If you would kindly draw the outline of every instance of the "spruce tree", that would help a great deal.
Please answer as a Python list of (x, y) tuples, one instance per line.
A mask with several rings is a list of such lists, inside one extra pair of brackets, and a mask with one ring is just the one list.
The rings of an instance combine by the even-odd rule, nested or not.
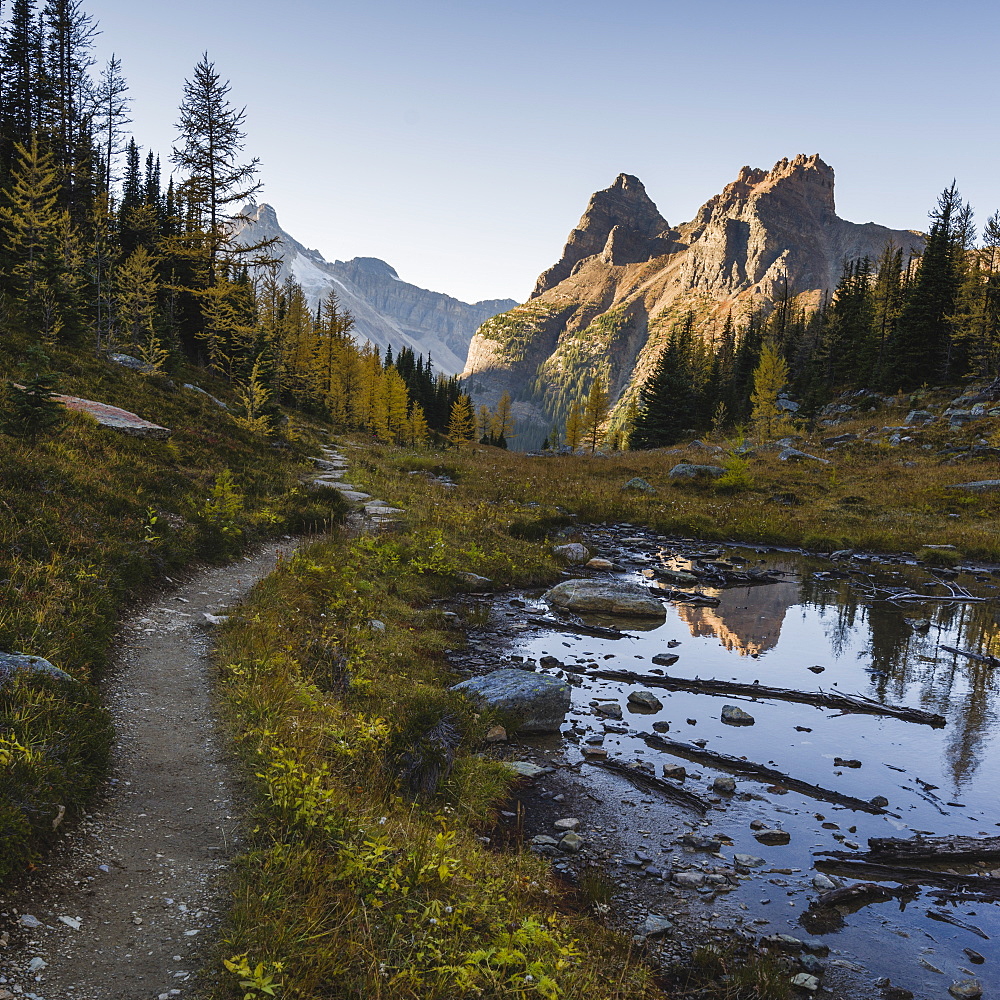
[(194, 70), (192, 78), (184, 83), (184, 95), (178, 123), (179, 143), (173, 150), (172, 161), (188, 174), (186, 184), (192, 204), (201, 212), (207, 237), (209, 284), (214, 284), (220, 259), (228, 254), (256, 251), (275, 241), (264, 241), (252, 247), (235, 247), (231, 229), (225, 225), (235, 217), (231, 209), (235, 203), (245, 203), (262, 185), (256, 178), (259, 162), (257, 158), (241, 163), (245, 144), (244, 127), (247, 109), (236, 109), (228, 99), (231, 89), (229, 81), (223, 81), (205, 52)]
[(52, 429), (63, 419), (63, 408), (53, 397), (58, 375), (49, 369), (49, 360), (39, 345), (33, 345), (27, 352), (22, 368), (25, 372), (21, 383), (8, 383), (8, 408), (2, 416), (4, 429), (10, 434), (26, 438), (34, 446), (39, 436)]

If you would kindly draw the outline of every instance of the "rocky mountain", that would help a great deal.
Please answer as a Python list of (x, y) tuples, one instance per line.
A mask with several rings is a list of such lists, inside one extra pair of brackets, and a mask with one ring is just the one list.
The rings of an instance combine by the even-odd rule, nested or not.
[(268, 252), (282, 259), (280, 279), (292, 277), (301, 285), (313, 308), (334, 289), (342, 304), (355, 318), (354, 336), (359, 342), (367, 340), (383, 349), (390, 344), (394, 351), (410, 346), (417, 354), (432, 355), (436, 371), (454, 375), (464, 368), (470, 341), (476, 329), (489, 318), (516, 305), (516, 301), (507, 299), (487, 300), (471, 304), (402, 281), (390, 265), (377, 258), (361, 257), (346, 261), (326, 261), (319, 251), (306, 248), (282, 229), (273, 206), (263, 204), (246, 206), (242, 211), (245, 221), (240, 224), (237, 239), (244, 246), (277, 237), (281, 242)]
[(511, 391), (520, 428), (519, 447), (535, 445), (597, 372), (610, 379), (613, 397), (622, 402), (632, 399), (654, 363), (666, 335), (679, 319), (693, 310), (701, 334), (709, 339), (718, 332), (728, 312), (737, 320), (787, 294), (805, 306), (815, 306), (837, 284), (844, 261), (869, 256), (876, 259), (889, 241), (918, 252), (924, 241), (920, 233), (840, 220), (835, 211), (833, 169), (815, 155), (780, 160), (770, 171), (744, 167), (734, 181), (704, 204), (692, 221), (672, 227), (665, 221), (637, 178), (622, 173), (610, 187), (595, 194), (568, 239), (560, 260), (540, 276), (529, 302), (488, 320), (474, 336), (463, 377), (476, 402), (493, 406), (503, 391)]

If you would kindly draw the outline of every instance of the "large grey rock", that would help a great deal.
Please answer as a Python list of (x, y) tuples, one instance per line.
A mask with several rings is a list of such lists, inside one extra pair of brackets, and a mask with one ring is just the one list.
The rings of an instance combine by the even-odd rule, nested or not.
[(561, 545), (554, 546), (552, 550), (553, 554), (558, 558), (571, 565), (584, 564), (588, 562), (591, 557), (591, 553), (587, 547), (580, 543), (569, 543)]
[(551, 676), (509, 668), (504, 668), (483, 676), (471, 678), (455, 686), (453, 690), (465, 693), (482, 707), (492, 709), (510, 717), (513, 727), (521, 732), (557, 732), (571, 704), (571, 687), (564, 681)]
[(737, 706), (729, 705), (724, 705), (721, 714), (721, 721), (729, 725), (740, 726), (754, 725), (755, 721), (754, 717)]
[(905, 419), (905, 424), (909, 425), (922, 424), (926, 424), (934, 419), (934, 414), (927, 410), (915, 409), (909, 412)]
[(549, 604), (581, 612), (598, 612), (628, 617), (643, 617), (665, 619), (666, 613), (663, 604), (637, 586), (620, 583), (578, 579), (566, 581), (550, 589), (542, 598)]
[(66, 681), (75, 682), (73, 677), (43, 658), (18, 652), (6, 653), (0, 652), (0, 687), (11, 680), (16, 673), (22, 672), (30, 674), (47, 676)]
[(725, 474), (725, 468), (713, 465), (704, 465), (682, 462), (674, 466), (667, 475), (672, 479), (693, 480), (701, 478), (719, 478)]
[(646, 480), (640, 477), (634, 477), (621, 486), (622, 492), (640, 492), (652, 495), (656, 494), (657, 490)]
[(108, 360), (127, 368), (145, 374), (156, 374), (156, 368), (140, 359), (121, 353), (109, 353), (107, 356)]

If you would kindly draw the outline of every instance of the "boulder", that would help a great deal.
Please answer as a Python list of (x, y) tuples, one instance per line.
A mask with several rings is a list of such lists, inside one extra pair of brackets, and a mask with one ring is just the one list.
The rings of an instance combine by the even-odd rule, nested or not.
[(677, 764), (668, 763), (662, 765), (662, 774), (664, 778), (668, 778), (676, 780), (685, 780), (687, 775), (685, 766)]
[(108, 353), (107, 358), (114, 363), (138, 372), (145, 374), (156, 374), (157, 371), (155, 367), (137, 358), (121, 353)]
[(551, 676), (510, 668), (503, 668), (482, 676), (470, 678), (452, 688), (469, 696), (482, 707), (500, 712), (509, 718), (514, 729), (521, 732), (558, 732), (571, 703), (571, 689), (566, 682)]
[(858, 434), (846, 433), (836, 436), (824, 438), (820, 441), (824, 447), (835, 447), (844, 444), (856, 441), (858, 440)]
[(657, 567), (654, 571), (657, 579), (662, 580), (678, 587), (689, 587), (697, 585), (700, 579), (692, 573), (681, 570), (676, 570), (663, 567)]
[(0, 652), (0, 687), (11, 680), (16, 673), (46, 676), (65, 681), (76, 682), (73, 677), (48, 661), (40, 657), (15, 651), (10, 653)]
[(663, 704), (652, 692), (642, 690), (629, 693), (627, 700), (630, 707), (641, 711), (656, 712), (662, 710)]
[(591, 559), (591, 553), (583, 544), (574, 542), (556, 546), (552, 548), (553, 555), (565, 562), (572, 565), (586, 564)]
[(639, 934), (644, 938), (654, 938), (662, 936), (672, 929), (673, 925), (670, 919), (665, 916), (657, 914), (649, 914), (643, 923), (639, 928)]
[(574, 832), (568, 832), (563, 836), (558, 845), (559, 849), (567, 853), (579, 853), (583, 846), (583, 838)]
[(627, 617), (666, 619), (666, 613), (662, 603), (637, 586), (621, 583), (577, 579), (566, 581), (552, 588), (543, 595), (543, 600), (552, 605), (579, 612), (596, 612)]
[(683, 462), (674, 466), (668, 473), (669, 479), (680, 480), (695, 480), (703, 478), (719, 478), (725, 474), (725, 468), (713, 465), (702, 465)]
[(594, 570), (605, 571), (610, 571), (614, 569), (614, 564), (609, 560), (596, 557), (589, 560), (586, 564), (586, 568)]
[(933, 420), (935, 416), (930, 411), (919, 409), (914, 409), (909, 412), (906, 417), (904, 422), (906, 425), (925, 424)]
[(722, 707), (721, 721), (726, 724), (736, 726), (740, 726), (755, 725), (755, 718), (737, 706), (727, 705)]
[(784, 830), (772, 829), (762, 829), (754, 832), (754, 837), (762, 844), (774, 846), (787, 845), (790, 841), (790, 833)]
[(797, 461), (809, 460), (819, 462), (823, 464), (830, 464), (830, 460), (809, 454), (792, 447), (786, 447), (779, 453), (778, 457), (780, 461)]
[(634, 477), (625, 483), (621, 488), (622, 492), (640, 492), (651, 495), (655, 495), (657, 491), (649, 482), (640, 477)]
[(712, 787), (714, 792), (718, 794), (723, 794), (730, 795), (736, 792), (736, 784), (735, 779), (729, 775), (720, 775), (715, 778)]
[(970, 978), (964, 980), (953, 982), (948, 991), (951, 995), (959, 1000), (979, 1000), (983, 995), (983, 989), (979, 980)]
[(228, 410), (228, 405), (197, 385), (186, 383), (182, 387), (200, 394), (206, 397), (218, 407), (224, 410)]

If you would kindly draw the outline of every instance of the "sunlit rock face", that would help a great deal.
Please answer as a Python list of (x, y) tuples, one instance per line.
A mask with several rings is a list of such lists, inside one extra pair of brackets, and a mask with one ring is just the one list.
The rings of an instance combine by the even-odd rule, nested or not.
[(622, 173), (610, 187), (594, 194), (556, 263), (540, 276), (530, 301), (487, 321), (473, 337), (463, 377), (476, 402), (492, 406), (505, 390), (518, 402), (522, 447), (535, 435), (539, 440), (565, 413), (570, 395), (596, 371), (605, 371), (620, 414), (648, 375), (670, 330), (691, 311), (697, 332), (708, 340), (718, 337), (728, 314), (738, 323), (755, 310), (768, 310), (775, 300), (793, 299), (797, 309), (813, 307), (836, 286), (844, 261), (868, 256), (876, 260), (891, 241), (907, 254), (924, 246), (920, 233), (846, 221), (835, 214), (834, 170), (815, 154), (778, 161), (771, 170), (743, 167), (733, 182), (707, 201), (690, 221), (673, 227), (663, 218), (637, 178)]

